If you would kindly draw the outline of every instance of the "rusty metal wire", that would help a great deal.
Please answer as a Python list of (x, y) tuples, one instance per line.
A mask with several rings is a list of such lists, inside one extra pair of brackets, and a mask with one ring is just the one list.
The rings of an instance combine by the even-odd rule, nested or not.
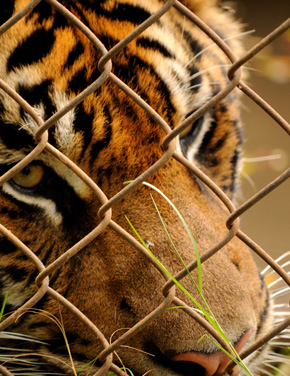
[[(102, 344), (103, 350), (98, 356), (103, 365), (94, 375), (106, 375), (110, 370), (118, 375), (126, 375), (123, 371), (113, 363), (113, 352), (132, 337), (136, 335), (171, 304), (185, 307), (184, 311), (206, 329), (228, 352), (232, 353), (230, 347), (208, 322), (175, 296), (175, 286), (145, 248), (111, 218), (111, 213), (114, 205), (138, 187), (169, 160), (173, 158), (187, 168), (205, 184), (218, 197), (228, 210), (228, 218), (226, 224), (229, 230), (224, 238), (201, 256), (201, 263), (217, 252), (234, 237), (238, 237), (269, 264), (284, 280), (290, 287), (290, 278), (286, 271), (267, 254), (264, 250), (239, 229), (239, 216), (288, 179), (290, 175), (290, 169), (288, 169), (237, 209), (222, 190), (207, 176), (189, 161), (176, 152), (176, 137), (190, 124), (199, 118), (236, 88), (240, 89), (268, 114), (290, 135), (290, 125), (264, 100), (241, 80), (240, 68), (252, 57), (290, 27), (290, 19), (287, 20), (242, 57), (238, 59), (226, 43), (207, 25), (177, 0), (169, 0), (155, 13), (108, 52), (97, 37), (83, 23), (56, 0), (44, 0), (76, 26), (91, 42), (93, 46), (102, 56), (98, 64), (101, 74), (93, 83), (45, 122), (26, 101), (4, 82), (0, 79), (0, 88), (17, 101), (24, 111), (32, 117), (39, 126), (35, 135), (36, 147), (22, 160), (0, 178), (0, 186), (26, 166), (45, 150), (67, 166), (85, 183), (89, 186), (102, 205), (98, 213), (100, 222), (90, 233), (48, 266), (43, 265), (37, 256), (19, 239), (0, 224), (0, 232), (29, 258), (39, 272), (36, 282), (39, 289), (33, 297), (0, 324), (0, 331), (8, 327), (22, 312), (35, 305), (44, 295), (48, 294), (73, 313), (77, 320), (81, 320)], [(232, 65), (228, 69), (228, 82), (227, 86), (197, 110), (174, 130), (141, 98), (123, 82), (112, 73), (112, 59), (131, 41), (155, 22), (173, 6), (204, 32), (226, 55)], [(164, 131), (163, 147), (164, 153), (158, 161), (109, 200), (96, 183), (62, 153), (48, 143), (48, 131), (62, 116), (75, 107), (107, 80), (109, 80), (139, 105)], [(49, 286), (49, 276), (103, 232), (108, 227), (127, 241), (146, 257), (160, 273), (164, 280), (163, 293), (164, 299), (158, 307), (115, 341), (110, 344), (99, 329), (75, 306)], [(241, 354), (241, 358), (246, 357), (283, 330), (290, 324), (290, 316)], [(41, 0), (33, 0), (0, 27), (0, 36), (33, 9)], [(175, 276), (176, 280), (181, 280), (187, 273), (187, 269), (182, 269)], [(0, 374), (12, 376), (5, 367), (0, 365)], [(186, 267), (191, 271), (198, 266), (195, 261)], [(231, 362), (228, 367), (228, 372), (231, 372), (235, 364)]]

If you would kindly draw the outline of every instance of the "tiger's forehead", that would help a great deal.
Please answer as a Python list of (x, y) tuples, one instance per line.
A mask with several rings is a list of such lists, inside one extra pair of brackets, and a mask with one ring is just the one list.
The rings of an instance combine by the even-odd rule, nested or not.
[[(164, 118), (172, 128), (178, 126), (185, 117), (201, 106), (216, 92), (226, 85), (226, 68), (227, 59), (198, 28), (192, 26), (186, 18), (173, 9), (126, 46), (113, 60), (113, 73), (125, 82)], [(88, 40), (68, 23), (64, 17), (60, 15), (46, 4), (43, 9), (48, 14), (35, 11), (26, 20), (22, 20), (1, 37), (3, 47), (0, 52), (0, 73), (2, 78), (25, 99), (39, 114), (45, 120), (61, 109), (100, 75), (96, 65), (100, 55)], [(110, 134), (121, 128), (141, 128), (146, 138), (152, 130), (152, 123), (141, 117), (137, 106), (132, 110), (125, 96), (115, 87), (107, 82), (80, 105), (70, 111), (56, 122), (50, 132), (50, 139), (56, 147), (74, 161), (82, 160), (84, 148), (98, 151), (102, 148), (101, 144), (113, 140)], [(118, 9), (119, 18), (113, 23), (101, 14), (121, 6), (120, 2), (110, 1), (100, 4), (100, 13), (86, 13), (87, 21), (107, 48), (113, 47), (122, 37), (127, 35), (141, 22), (160, 7), (155, 1), (149, 7), (125, 0), (122, 8)], [(0, 97), (3, 110), (1, 114), (2, 127), (9, 127), (13, 126), (33, 137), (38, 127), (30, 116), (26, 114), (15, 101), (2, 91)], [(29, 149), (25, 144), (17, 148), (6, 147), (5, 142), (1, 145), (0, 157), (11, 163), (21, 159)], [(126, 23), (131, 2), (134, 7), (136, 24)], [(31, 45), (37, 40), (32, 57), (27, 57), (27, 53), (31, 53)], [(133, 112), (137, 113), (137, 121), (128, 121)], [(23, 7), (23, 2), (16, 2), (19, 6)], [(115, 120), (111, 122), (113, 113)], [(47, 44), (43, 49), (42, 44)]]

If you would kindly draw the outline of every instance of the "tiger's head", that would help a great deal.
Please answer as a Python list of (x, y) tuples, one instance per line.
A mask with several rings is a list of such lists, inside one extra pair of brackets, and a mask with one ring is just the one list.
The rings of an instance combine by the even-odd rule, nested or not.
[[(98, 213), (103, 203), (88, 184), (81, 179), (53, 150), (58, 150), (83, 170), (110, 200), (124, 188), (124, 183), (135, 179), (154, 165), (164, 154), (162, 141), (166, 135), (160, 124), (123, 91), (112, 78), (107, 80), (57, 121), (49, 130), (49, 142), (54, 148), (47, 148), (1, 187), (1, 223), (24, 243), (47, 266), (70, 249), (76, 249), (99, 224), (102, 218)], [(163, 290), (165, 280), (154, 264), (116, 231), (118, 225), (133, 235), (126, 216), (158, 260), (174, 275), (184, 268), (165, 231), (151, 197), (150, 192), (172, 239), (186, 266), (196, 260), (196, 253), (182, 223), (164, 197), (141, 185), (113, 205), (111, 223), (62, 265), (49, 274), (51, 288), (72, 303), (101, 331), (108, 342), (115, 340), (150, 314), (164, 301)], [(112, 74), (126, 84), (162, 117), (170, 128), (174, 129), (226, 86), (229, 60), (198, 27), (172, 6), (162, 17), (124, 47), (112, 60)], [(88, 38), (48, 2), (42, 2), (1, 36), (0, 77), (35, 109), (44, 122), (63, 109), (100, 76), (98, 65), (101, 54)], [(248, 249), (238, 238), (234, 238), (202, 264), (203, 296), (216, 319), (237, 351), (244, 349), (264, 334), (271, 324), (270, 305), (267, 290)], [(128, 368), (137, 376), (147, 374), (159, 376), (197, 375), (214, 376), (223, 374), (229, 360), (208, 337), (201, 339), (207, 332), (183, 309), (164, 310), (137, 334), (116, 350), (115, 362)], [(176, 152), (204, 171), (231, 199), (236, 191), (241, 142), (241, 130), (236, 90), (190, 125), (177, 139)], [(36, 340), (30, 344), (32, 351), (43, 355), (38, 368), (45, 373), (72, 374), (67, 347), (59, 328), (44, 312), (60, 317), (75, 367), (79, 368), (93, 360), (92, 372), (96, 372), (102, 364), (98, 357), (104, 347), (101, 340), (48, 292), (34, 307), (34, 313), (23, 314), (8, 330), (33, 336)], [(190, 228), (201, 256), (224, 238), (228, 232), (226, 225), (228, 210), (203, 182), (174, 157), (148, 177), (149, 182), (173, 202)], [(104, 0), (95, 2), (87, 0), (62, 1), (62, 3), (95, 34), (108, 51), (164, 5), (160, 0)], [(2, 175), (25, 157), (36, 145), (34, 135), (40, 125), (9, 95), (1, 89), (0, 96), (0, 164)], [(39, 270), (14, 244), (2, 235), (0, 274), (1, 297), (8, 296), (6, 311), (17, 310), (39, 290), (35, 282)], [(213, 1), (191, 1), (183, 2), (219, 34), (238, 55), (242, 51), (236, 37), (240, 32), (240, 26)], [(5, 20), (28, 4), (28, 0), (5, 1)], [(200, 305), (205, 304), (189, 275), (179, 281)], [(266, 346), (246, 359), (246, 364), (254, 371), (266, 351)], [(195, 309), (191, 300), (177, 289), (176, 296)], [(192, 272), (193, 280), (199, 281), (196, 269)], [(88, 374), (86, 367), (78, 374)]]

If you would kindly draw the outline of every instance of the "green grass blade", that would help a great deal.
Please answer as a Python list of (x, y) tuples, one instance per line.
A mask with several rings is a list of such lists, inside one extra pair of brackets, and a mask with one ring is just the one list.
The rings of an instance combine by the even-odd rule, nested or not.
[[(194, 239), (184, 219), (178, 210), (162, 191), (147, 182), (143, 182), (143, 184), (153, 189), (157, 192), (167, 201), (177, 214), (188, 234), (192, 243), (196, 255), (198, 272), (199, 286), (197, 285), (172, 240), (157, 206), (156, 202), (151, 194), (150, 195), (163, 227), (169, 241), (183, 265), (195, 286), (206, 308), (202, 307), (197, 301), (173, 276), (155, 256), (147, 246), (127, 217), (125, 216), (129, 224), (140, 241), (157, 263), (172, 281), (177, 285), (179, 289), (185, 293), (198, 308), (191, 308), (194, 310), (204, 315), (212, 326), (227, 343), (228, 343), (236, 357), (233, 356), (220, 345), (213, 340), (206, 334), (200, 338), (199, 342), (206, 336), (222, 351), (250, 376), (253, 376), (240, 358), (234, 347), (215, 318), (202, 292), (202, 274), (200, 256)], [(165, 310), (181, 308), (184, 307), (170, 307)], [(129, 181), (124, 183), (130, 183)]]
[(253, 376), (253, 374), (251, 372), (242, 361), (239, 356), (236, 352), (234, 349), (234, 351), (237, 357), (236, 359), (234, 356), (233, 356), (219, 344), (211, 338), (206, 334), (199, 340), (201, 340), (204, 336), (208, 337), (210, 341), (222, 351), (235, 363), (246, 372), (249, 376)]
[[(132, 376), (134, 376), (133, 372), (129, 369), (125, 367), (122, 367), (121, 370), (125, 370), (123, 371), (127, 372), (125, 371), (130, 372), (128, 373)], [(110, 373), (106, 376), (112, 376), (116, 374), (113, 372)]]
[(76, 370), (77, 373), (81, 371), (86, 368), (93, 363), (95, 363), (97, 361), (98, 357), (97, 357), (93, 359), (81, 367)]
[(183, 266), (186, 270), (196, 288), (199, 294), (201, 294), (201, 292), (199, 288), (187, 267), (187, 266), (183, 260), (174, 243), (173, 242), (171, 237), (164, 222), (160, 212), (154, 199), (151, 193), (150, 195), (152, 200), (159, 217), (162, 224), (165, 232), (171, 244), (171, 245), (179, 258), (180, 259)]
[(183, 225), (186, 230), (189, 237), (193, 246), (196, 257), (197, 262), (197, 266), (199, 283), (199, 290), (201, 295), (202, 293), (202, 275), (200, 257), (196, 243), (192, 234), (183, 217), (179, 211), (172, 202), (168, 199), (166, 195), (156, 187), (149, 183), (145, 182), (142, 183), (154, 190), (158, 193), (166, 200), (176, 213), (181, 221)]
[[(193, 235), (192, 235), (190, 230), (181, 214), (171, 201), (169, 200), (165, 194), (156, 187), (153, 185), (147, 182), (143, 182), (144, 185), (149, 187), (154, 190), (158, 193), (166, 200), (176, 213), (178, 216), (187, 232), (190, 239), (192, 243), (196, 257), (197, 263), (198, 276), (199, 284), (199, 291), (201, 295), (202, 293), (202, 275), (200, 257), (197, 246), (194, 239)], [(125, 184), (129, 184), (133, 181), (127, 181), (123, 183)]]
[(192, 295), (183, 287), (179, 281), (174, 278), (174, 277), (166, 268), (156, 257), (152, 252), (147, 246), (142, 238), (134, 227), (126, 215), (125, 217), (133, 231), (138, 238), (142, 244), (150, 254), (155, 261), (163, 270), (172, 281), (178, 286), (180, 290), (184, 292), (194, 303), (202, 312), (207, 319), (208, 319), (211, 323), (212, 319), (208, 313)]
[(3, 315), (7, 300), (8, 296), (8, 294), (6, 294), (4, 298), (4, 301), (3, 301), (0, 313), (0, 322), (1, 322)]

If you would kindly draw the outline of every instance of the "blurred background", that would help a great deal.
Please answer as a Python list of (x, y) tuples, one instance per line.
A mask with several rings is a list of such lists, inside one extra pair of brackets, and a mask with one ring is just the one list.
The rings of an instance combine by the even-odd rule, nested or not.
[[(242, 95), (244, 131), (245, 138), (244, 163), (242, 174), (242, 192), (238, 199), (240, 204), (282, 173), (286, 168), (290, 167), (290, 136), (258, 106), (244, 95)], [(246, 65), (250, 68), (248, 84), (253, 89), (290, 123), (290, 29), (263, 50)], [(290, 178), (288, 180), (253, 207), (241, 216), (242, 228), (249, 236), (266, 250), (274, 258), (289, 250), (290, 252)], [(290, 0), (241, 0), (233, 5), (236, 10), (237, 15), (245, 25), (245, 30), (256, 30), (246, 37), (247, 50), (277, 27), (290, 16)], [(263, 262), (258, 262), (262, 266)]]

